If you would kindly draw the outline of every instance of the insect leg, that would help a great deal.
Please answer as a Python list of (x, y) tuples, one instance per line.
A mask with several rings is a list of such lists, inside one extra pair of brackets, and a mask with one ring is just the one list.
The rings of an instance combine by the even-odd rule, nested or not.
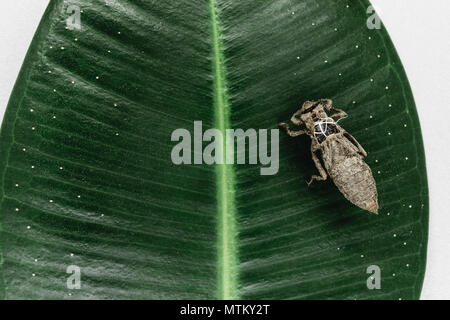
[(345, 131), (344, 134), (350, 141), (351, 142), (358, 148), (361, 154), (365, 157), (367, 157), (367, 153), (364, 149), (360, 144), (352, 135)]
[(290, 137), (295, 137), (299, 136), (303, 134), (306, 134), (306, 131), (304, 130), (293, 131), (287, 123), (280, 123), (279, 126), (285, 128), (286, 131), (288, 135), (292, 136)]
[(308, 101), (304, 102), (304, 103), (301, 109), (305, 110), (310, 108), (316, 105), (319, 102), (311, 101)]
[(311, 149), (312, 158), (320, 174), (320, 176), (316, 175), (313, 175), (310, 180), (311, 181), (307, 182), (308, 186), (310, 186), (313, 181), (322, 181), (327, 179), (327, 173), (325, 169), (323, 167), (320, 161), (315, 152), (318, 150), (317, 146), (313, 145), (312, 144)]
[(331, 110), (338, 112), (332, 115), (331, 114), (331, 118), (343, 118), (347, 117), (347, 113), (344, 111), (340, 109), (332, 107)]
[(293, 114), (293, 116), (291, 118), (291, 122), (296, 125), (299, 126), (304, 123), (303, 122), (302, 120), (297, 118), (298, 115), (301, 115), (301, 110), (300, 110)]
[(330, 110), (333, 109), (332, 106), (332, 100), (330, 99), (321, 99), (317, 102), (320, 103), (325, 103), (324, 107), (326, 110)]

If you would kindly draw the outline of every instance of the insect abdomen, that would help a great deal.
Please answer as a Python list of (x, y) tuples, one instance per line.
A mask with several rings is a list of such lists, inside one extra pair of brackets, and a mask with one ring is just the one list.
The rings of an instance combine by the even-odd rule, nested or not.
[(363, 209), (377, 214), (378, 210), (378, 199), (376, 184), (369, 166), (365, 163), (356, 146), (348, 140), (345, 136), (337, 134), (326, 139), (322, 146), (322, 157), (327, 171), (329, 175), (342, 194), (351, 202), (355, 205)]
[(335, 184), (341, 192), (350, 202), (363, 209), (376, 214), (378, 213), (378, 198), (375, 180), (374, 179), (370, 168), (364, 161), (360, 155), (356, 154), (350, 157), (342, 158), (329, 169), (329, 173)]

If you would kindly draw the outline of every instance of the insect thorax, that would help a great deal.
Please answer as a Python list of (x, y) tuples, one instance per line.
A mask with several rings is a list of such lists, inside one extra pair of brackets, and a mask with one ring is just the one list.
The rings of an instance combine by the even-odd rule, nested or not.
[(339, 130), (335, 121), (331, 118), (326, 118), (324, 119), (320, 119), (314, 123), (314, 134), (317, 139), (320, 143), (326, 140), (326, 138), (334, 134), (339, 133)]

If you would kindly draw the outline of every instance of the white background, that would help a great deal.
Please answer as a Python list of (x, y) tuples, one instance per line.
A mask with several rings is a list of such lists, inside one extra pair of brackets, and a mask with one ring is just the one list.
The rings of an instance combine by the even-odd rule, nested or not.
[[(447, 15), (450, 10), (450, 0), (371, 0), (387, 28), (398, 51), (410, 81), (415, 98), (422, 127), (427, 159), (430, 197), (430, 223), (427, 270), (421, 299), (450, 299), (450, 235), (450, 124), (445, 113), (450, 110), (450, 20)], [(31, 40), (48, 2), (47, 0), (0, 0), (0, 120), (2, 119), (10, 94)]]

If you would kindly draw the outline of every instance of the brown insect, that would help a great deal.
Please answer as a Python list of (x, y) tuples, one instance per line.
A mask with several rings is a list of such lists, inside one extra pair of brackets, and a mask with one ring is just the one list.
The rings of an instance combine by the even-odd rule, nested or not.
[[(367, 153), (354, 137), (344, 130), (337, 122), (341, 119), (346, 117), (347, 115), (344, 111), (333, 107), (331, 99), (323, 99), (316, 101), (308, 101), (304, 103), (301, 109), (292, 115), (291, 122), (298, 127), (303, 125), (305, 129), (293, 131), (287, 123), (280, 123), (280, 126), (285, 128), (287, 133), (292, 137), (308, 134), (312, 140), (311, 148), (312, 158), (321, 176), (313, 175), (308, 183), (309, 186), (314, 180), (326, 180), (329, 175), (342, 194), (352, 203), (361, 208), (376, 214), (378, 213), (378, 205), (376, 184), (369, 166), (364, 162), (363, 158), (367, 156)], [(330, 116), (327, 115), (327, 111), (336, 111)], [(318, 157), (317, 153), (321, 154), (322, 163)]]

